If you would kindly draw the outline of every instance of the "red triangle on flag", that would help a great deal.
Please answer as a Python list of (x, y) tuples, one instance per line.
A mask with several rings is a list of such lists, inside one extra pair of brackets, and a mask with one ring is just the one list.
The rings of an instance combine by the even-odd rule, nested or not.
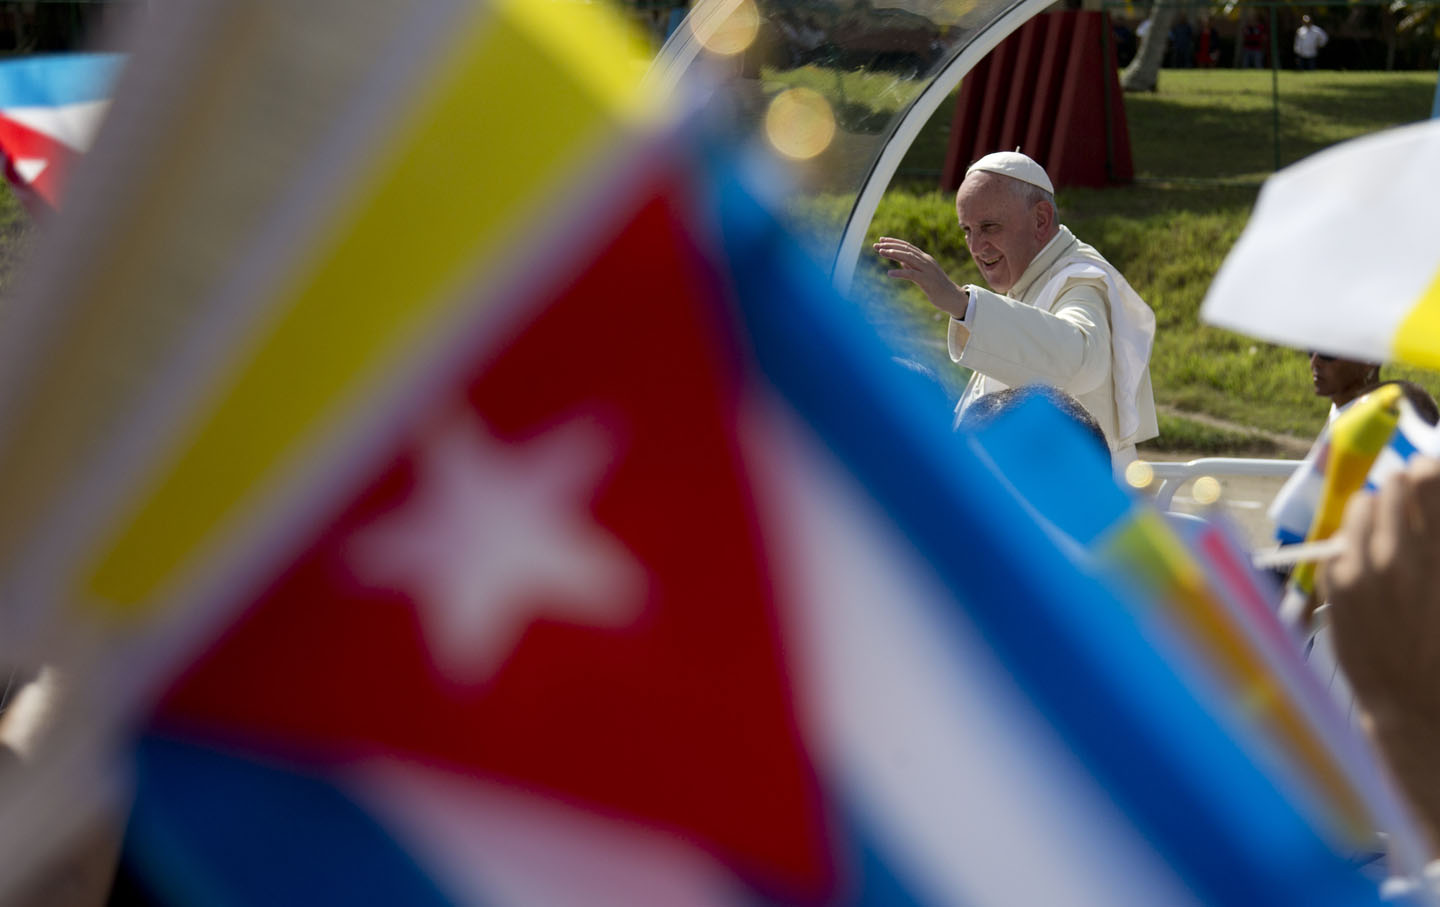
[(32, 192), (53, 208), (58, 207), (60, 193), (67, 172), (79, 155), (63, 143), (0, 113), (0, 152), (5, 156), (5, 178), (24, 193)]
[(657, 183), (628, 215), (611, 243), (494, 357), (465, 367), (444, 396), (415, 420), (393, 451), (225, 636), (171, 690), (158, 711), (161, 729), (200, 734), (320, 766), (391, 755), (490, 779), (673, 831), (723, 859), (743, 875), (796, 900), (822, 895), (831, 886), (832, 868), (818, 784), (799, 730), (777, 608), (735, 430), (743, 380), (717, 295), (721, 284), (693, 244), (675, 187)]

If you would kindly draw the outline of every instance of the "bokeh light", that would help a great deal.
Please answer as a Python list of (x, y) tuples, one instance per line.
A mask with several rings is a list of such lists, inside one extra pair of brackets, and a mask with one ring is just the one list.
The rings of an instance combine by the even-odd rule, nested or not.
[(831, 144), (836, 132), (836, 120), (828, 101), (820, 94), (812, 89), (797, 87), (782, 92), (773, 99), (765, 117), (765, 133), (770, 142), (782, 155), (797, 160), (807, 160), (820, 154)]
[(708, 22), (690, 17), (697, 22), (694, 26), (697, 39), (709, 52), (724, 56), (733, 56), (742, 53), (753, 44), (760, 31), (761, 15), (753, 0), (742, 0), (732, 12), (717, 24), (710, 26)]
[(1124, 472), (1124, 477), (1127, 484), (1136, 489), (1144, 489), (1149, 487), (1154, 479), (1154, 471), (1151, 465), (1145, 462), (1137, 460), (1127, 465)]
[(1212, 505), (1221, 498), (1221, 484), (1217, 479), (1211, 476), (1201, 476), (1195, 480), (1192, 490), (1192, 497), (1196, 503), (1203, 505)]

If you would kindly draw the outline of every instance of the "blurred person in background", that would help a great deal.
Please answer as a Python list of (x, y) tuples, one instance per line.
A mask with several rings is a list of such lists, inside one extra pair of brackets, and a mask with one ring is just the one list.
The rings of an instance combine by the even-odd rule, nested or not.
[(1242, 68), (1265, 68), (1265, 57), (1269, 42), (1269, 28), (1263, 17), (1258, 14), (1251, 17), (1243, 28), (1241, 37), (1243, 54), (1241, 64)]
[(1347, 359), (1312, 350), (1309, 357), (1312, 382), (1316, 395), (1328, 398), (1332, 403), (1328, 421), (1333, 422), (1337, 415), (1354, 400), (1380, 383), (1380, 364)]
[(1172, 54), (1171, 65), (1176, 68), (1194, 68), (1194, 57), (1195, 33), (1186, 16), (1180, 13), (1170, 31), (1169, 37)]
[(1217, 64), (1220, 54), (1220, 37), (1208, 16), (1202, 19), (1195, 59), (1198, 67), (1203, 68), (1212, 68)]
[[(1339, 411), (1364, 394), (1379, 387), (1392, 384), (1398, 386), (1418, 416), (1430, 426), (1435, 426), (1440, 420), (1440, 408), (1426, 390), (1413, 382), (1397, 380), (1379, 381), (1379, 365), (1328, 357), (1321, 365), (1332, 365), (1333, 369), (1319, 372), (1328, 380), (1340, 380), (1335, 376), (1350, 376), (1335, 393), (1329, 418), (1332, 423)], [(1306, 661), (1353, 725), (1359, 722), (1354, 693), (1346, 674), (1336, 655), (1333, 629), (1327, 619), (1316, 623), (1307, 615), (1307, 620), (1313, 628), (1308, 633), (1303, 652)], [(1308, 605), (1311, 612), (1323, 599), (1323, 590), (1317, 590)], [(1316, 392), (1328, 396), (1321, 390), (1321, 377), (1316, 377)], [(1318, 354), (1312, 353), (1312, 371)]]
[(1315, 70), (1319, 51), (1328, 43), (1328, 36), (1325, 31), (1312, 23), (1310, 15), (1303, 15), (1300, 26), (1295, 34), (1293, 47), (1296, 59), (1296, 65), (1298, 70)]

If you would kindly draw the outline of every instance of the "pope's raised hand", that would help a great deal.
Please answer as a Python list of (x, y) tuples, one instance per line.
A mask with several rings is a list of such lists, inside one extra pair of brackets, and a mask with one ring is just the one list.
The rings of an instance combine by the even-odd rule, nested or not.
[(886, 271), (888, 277), (910, 281), (919, 287), (933, 305), (957, 318), (963, 318), (968, 305), (968, 294), (965, 289), (953, 282), (932, 256), (907, 241), (889, 237), (883, 237), (872, 246), (877, 254), (895, 263), (898, 267)]

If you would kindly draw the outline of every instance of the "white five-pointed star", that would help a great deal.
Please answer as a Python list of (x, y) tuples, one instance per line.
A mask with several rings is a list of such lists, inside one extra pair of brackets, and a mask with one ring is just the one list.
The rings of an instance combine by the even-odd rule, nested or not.
[(642, 606), (647, 575), (630, 553), (611, 535), (592, 521), (589, 505), (614, 451), (594, 424), (574, 421), (520, 445), (496, 441), (473, 414), (462, 411), (449, 419), (422, 444), (413, 495), (396, 510), (359, 532), (352, 543), (351, 561), (361, 579), (376, 586), (404, 591), (416, 602), (425, 639), (436, 667), (453, 681), (470, 684), (487, 681), (508, 656), (528, 625), (539, 615), (581, 623), (615, 626), (633, 621)]

